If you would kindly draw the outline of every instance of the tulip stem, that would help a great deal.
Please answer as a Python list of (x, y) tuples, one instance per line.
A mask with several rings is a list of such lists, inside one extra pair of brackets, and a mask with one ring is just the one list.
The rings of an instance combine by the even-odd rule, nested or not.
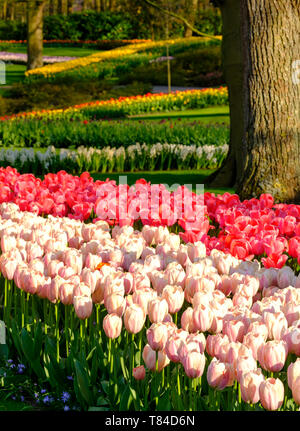
[(65, 305), (65, 330), (66, 348), (66, 357), (70, 356), (69, 355), (69, 338), (68, 317), (68, 313), (69, 309), (67, 305)]
[(177, 311), (174, 315), (174, 322), (177, 327), (178, 314)]
[(190, 378), (189, 379), (189, 411), (192, 411), (193, 409), (193, 387), (194, 379)]
[(6, 322), (7, 324), (6, 319), (7, 307), (8, 295), (8, 291), (7, 280), (8, 279), (4, 278), (4, 287), (5, 285), (4, 294), (4, 303), (3, 318), (4, 322)]
[(59, 316), (58, 303), (55, 303), (55, 323), (56, 341), (57, 359), (57, 363), (59, 363), (60, 354), (59, 349)]
[(23, 290), (21, 290), (21, 304), (22, 314), (21, 323), (22, 329), (25, 325), (25, 300), (24, 296), (25, 294)]
[(83, 340), (84, 335), (83, 334), (83, 328), (84, 324), (82, 319), (80, 319), (80, 342), (81, 348), (84, 353), (85, 356), (85, 348)]
[(170, 379), (170, 365), (167, 365), (167, 376), (166, 387), (168, 390)]
[(178, 393), (179, 397), (181, 395), (180, 380), (180, 367), (178, 363), (177, 372), (177, 385)]
[(28, 292), (27, 295), (25, 306), (25, 320), (27, 328), (27, 331), (29, 331), (28, 317), (28, 313), (29, 303), (30, 295)]
[(47, 304), (48, 306), (47, 301), (47, 299), (44, 299), (43, 305), (44, 323), (45, 333), (47, 336)]
[[(159, 352), (155, 351), (155, 382), (156, 383), (155, 385), (156, 395), (157, 395), (158, 391), (158, 353)], [(156, 408), (158, 405), (158, 396), (156, 396), (155, 397), (155, 402)]]
[(135, 361), (134, 360), (134, 334), (132, 334), (131, 349), (131, 359), (130, 364), (131, 362), (131, 370), (130, 368), (131, 374), (131, 380), (133, 377), (133, 370)]

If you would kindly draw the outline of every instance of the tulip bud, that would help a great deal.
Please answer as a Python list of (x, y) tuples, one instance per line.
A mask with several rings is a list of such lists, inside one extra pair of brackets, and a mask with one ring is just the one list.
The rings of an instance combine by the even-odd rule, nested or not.
[(121, 333), (122, 327), (122, 321), (121, 317), (116, 314), (111, 313), (113, 314), (108, 314), (104, 317), (103, 322), (103, 328), (105, 333), (107, 337), (113, 339), (118, 338)]
[(145, 372), (145, 367), (142, 365), (135, 368), (133, 368), (133, 377), (137, 380), (143, 380), (145, 378), (146, 370)]
[(142, 308), (135, 304), (133, 304), (127, 308), (124, 315), (124, 324), (126, 329), (129, 333), (136, 334), (141, 331), (143, 327), (145, 322), (146, 316)]
[(73, 303), (76, 315), (82, 320), (87, 318), (90, 317), (91, 313), (92, 313), (93, 303), (91, 297), (85, 296), (77, 296), (73, 297)]

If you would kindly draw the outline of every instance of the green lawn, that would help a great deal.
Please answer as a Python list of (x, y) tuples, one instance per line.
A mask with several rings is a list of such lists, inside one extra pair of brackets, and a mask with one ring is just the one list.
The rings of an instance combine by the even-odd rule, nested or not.
[[(103, 181), (109, 178), (119, 183), (119, 176), (127, 176), (127, 181), (128, 185), (134, 184), (138, 179), (142, 178), (154, 184), (167, 184), (169, 187), (173, 185), (184, 185), (196, 192), (196, 184), (205, 184), (208, 177), (213, 171), (205, 169), (197, 171), (195, 170), (155, 171), (128, 173), (109, 173), (101, 174), (103, 173), (91, 174), (94, 179)], [(207, 191), (218, 194), (222, 194), (226, 192), (234, 193), (234, 188), (223, 188), (213, 189), (205, 186), (205, 191)]]
[(182, 111), (162, 112), (164, 113), (159, 112), (147, 114), (131, 116), (129, 118), (132, 120), (156, 120), (158, 121), (172, 119), (176, 120), (176, 119), (180, 118), (181, 120), (191, 122), (191, 120), (200, 120), (205, 123), (225, 123), (229, 124), (230, 120), (229, 115), (229, 108), (228, 104), (223, 106), (215, 106), (207, 108), (197, 109), (193, 109)]
[[(99, 52), (99, 51), (90, 48), (72, 47), (50, 47), (44, 46), (43, 51), (43, 55), (48, 56), (62, 56), (81, 57), (86, 56)], [(21, 45), (19, 46), (12, 46), (6, 49), (5, 51), (9, 52), (20, 53), (27, 53), (27, 50), (26, 45)]]

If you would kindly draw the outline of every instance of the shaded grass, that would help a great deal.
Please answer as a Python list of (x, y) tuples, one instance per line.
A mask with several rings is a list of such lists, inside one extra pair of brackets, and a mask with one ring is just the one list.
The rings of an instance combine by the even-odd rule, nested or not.
[(209, 175), (215, 171), (204, 169), (198, 171), (196, 170), (155, 171), (155, 172), (150, 171), (129, 173), (96, 173), (91, 175), (94, 179), (104, 181), (108, 178), (115, 181), (119, 184), (120, 177), (126, 176), (128, 185), (134, 184), (137, 180), (142, 178), (154, 184), (164, 184), (170, 187), (174, 185), (185, 185), (196, 193), (196, 185), (204, 184), (204, 191), (206, 191), (217, 194), (223, 194), (226, 192), (234, 193), (234, 188), (223, 188), (213, 189), (205, 186)]
[[(44, 46), (43, 49), (43, 55), (46, 56), (63, 56), (82, 57), (90, 55), (96, 53), (101, 51), (89, 48), (73, 47), (50, 47)], [(6, 49), (5, 50), (5, 51), (10, 52), (26, 54), (27, 53), (27, 49), (26, 45), (22, 45), (18, 46), (12, 46)]]
[(6, 400), (4, 401), (0, 401), (0, 411), (31, 411), (36, 410), (34, 407), (23, 402), (10, 400)]
[[(6, 84), (4, 85), (11, 85), (24, 79), (24, 74), (26, 70), (26, 65), (14, 64), (6, 64)], [(1, 84), (0, 86), (0, 91), (1, 89)]]

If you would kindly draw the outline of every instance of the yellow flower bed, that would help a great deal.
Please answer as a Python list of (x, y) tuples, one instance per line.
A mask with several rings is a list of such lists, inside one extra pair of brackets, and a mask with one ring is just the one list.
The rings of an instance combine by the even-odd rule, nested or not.
[[(99, 52), (85, 57), (81, 57), (76, 59), (45, 66), (31, 70), (25, 72), (25, 76), (28, 77), (37, 75), (41, 75), (46, 78), (61, 72), (63, 72), (80, 67), (85, 67), (95, 63), (107, 60), (115, 59), (137, 53), (141, 50), (145, 49), (162, 47), (168, 44), (173, 45), (177, 43), (185, 43), (187, 44), (198, 39), (199, 41), (199, 38), (192, 37), (183, 39), (182, 38), (159, 41), (152, 41), (144, 42), (133, 45), (127, 45), (123, 47), (110, 50), (110, 51)], [(200, 39), (204, 42), (208, 42), (210, 39), (204, 37)], [(220, 40), (223, 38), (220, 36), (215, 36)]]

